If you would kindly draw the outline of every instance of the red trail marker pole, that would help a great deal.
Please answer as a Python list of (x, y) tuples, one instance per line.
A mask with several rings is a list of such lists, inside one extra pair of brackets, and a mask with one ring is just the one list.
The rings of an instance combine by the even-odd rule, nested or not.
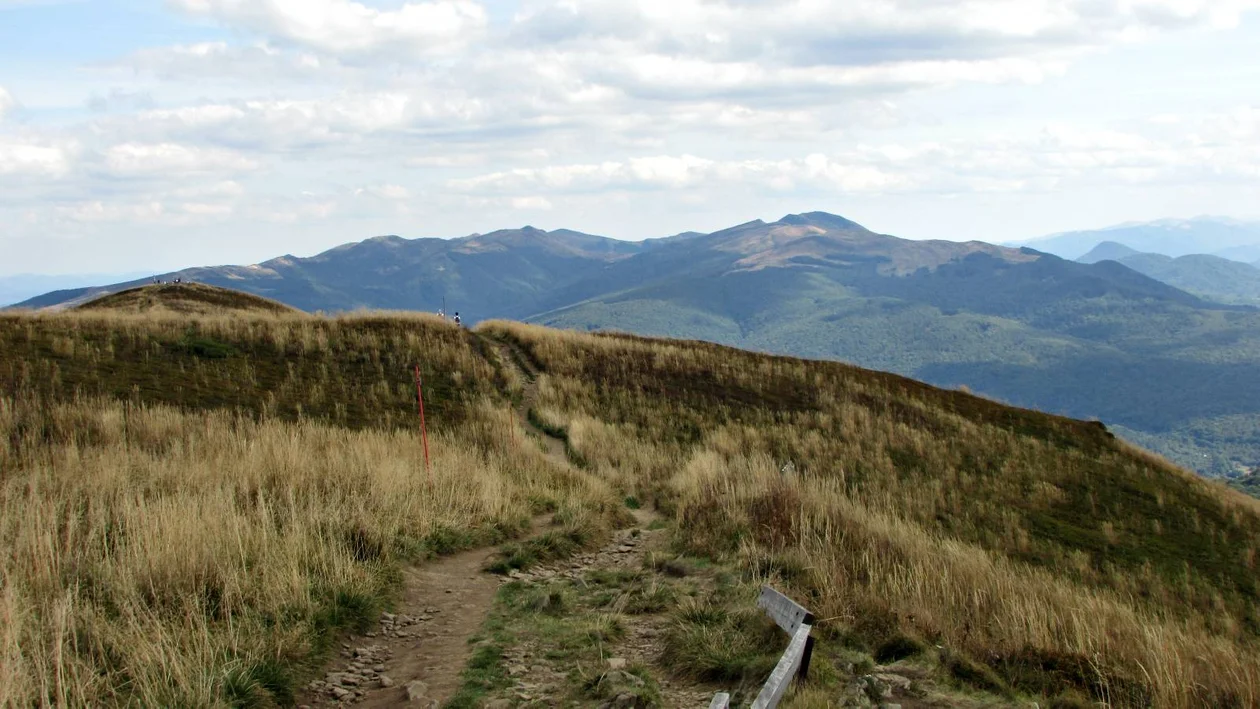
[(433, 482), (427, 438), (427, 431), (425, 421), (424, 407), (421, 380), (418, 364), (414, 368), (415, 379), (417, 391), (419, 415), (421, 428), (426, 470), (428, 474), (429, 483), (432, 487)]

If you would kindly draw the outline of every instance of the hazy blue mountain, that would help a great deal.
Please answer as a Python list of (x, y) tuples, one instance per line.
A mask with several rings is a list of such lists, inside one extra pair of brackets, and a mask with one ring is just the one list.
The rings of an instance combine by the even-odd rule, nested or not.
[(1142, 253), (1116, 242), (1103, 242), (1077, 261), (1083, 263), (1095, 263), (1105, 260), (1117, 261), (1143, 274), (1167, 284), (1207, 299), (1225, 303), (1260, 305), (1260, 270), (1252, 265), (1212, 255), (1196, 254), (1173, 258), (1162, 254)]
[(1260, 263), (1260, 244), (1248, 245), (1228, 248), (1213, 252), (1213, 255), (1232, 260), (1251, 264)]
[[(1017, 244), (1069, 259), (1078, 259), (1103, 242), (1114, 242), (1144, 253), (1156, 253), (1174, 257), (1195, 254), (1219, 254), (1225, 250), (1260, 246), (1260, 222), (1248, 222), (1216, 217), (1201, 217), (1187, 220), (1164, 220), (1148, 223), (1120, 225), (1103, 229), (1061, 233), (1021, 242)], [(1260, 257), (1260, 253), (1244, 260), (1250, 261)]]
[[(583, 329), (609, 329), (710, 340), (758, 350), (843, 360), (912, 376), (943, 386), (962, 386), (1021, 405), (1082, 417), (1098, 417), (1127, 436), (1201, 471), (1221, 474), (1260, 464), (1260, 311), (1208, 301), (1110, 259), (1087, 265), (1028, 248), (1009, 248), (979, 242), (913, 241), (876, 233), (842, 217), (814, 211), (768, 223), (758, 220), (710, 234), (688, 233), (640, 244), (562, 230), (547, 232), (527, 227), (450, 240), (381, 237), (339, 247), (310, 258), (282, 257), (257, 265), (191, 269), (164, 275), (240, 289), (308, 310), (371, 308), (437, 309), (445, 296), (449, 312), (459, 311), (469, 323), (492, 317), (509, 317)], [(43, 296), (29, 304), (47, 306), (92, 296), (79, 291)]]
[(21, 274), (0, 277), (0, 307), (20, 302), (50, 291), (83, 287), (96, 284), (130, 280), (147, 275), (143, 273), (125, 273), (103, 274), (92, 274), (49, 275), (29, 274)]
[[(181, 279), (247, 291), (309, 311), (344, 311), (364, 308), (436, 311), (445, 303), (450, 313), (460, 312), (470, 322), (491, 317), (524, 317), (536, 312), (536, 303), (556, 289), (587, 275), (603, 265), (639, 251), (643, 245), (561, 229), (550, 232), (528, 227), (454, 239), (404, 239), (397, 236), (384, 236), (347, 244), (308, 258), (285, 255), (256, 265), (192, 268), (159, 276), (164, 280)], [(136, 285), (142, 281), (47, 294), (20, 304), (29, 307), (48, 307), (67, 302), (76, 303)]]
[(1165, 283), (1212, 300), (1229, 303), (1260, 304), (1260, 270), (1251, 265), (1211, 255), (1189, 255), (1173, 259), (1159, 254), (1136, 254), (1119, 260), (1124, 265)]
[(1091, 264), (1106, 260), (1120, 261), (1124, 258), (1142, 253), (1137, 250), (1113, 241), (1106, 241), (1099, 244), (1086, 254), (1075, 260), (1081, 263)]

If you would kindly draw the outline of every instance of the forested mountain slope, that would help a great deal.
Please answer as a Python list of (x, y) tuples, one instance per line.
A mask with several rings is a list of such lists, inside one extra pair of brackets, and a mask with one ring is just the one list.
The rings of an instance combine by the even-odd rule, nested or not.
[(1109, 242), (1100, 245), (1078, 261), (1085, 263), (1096, 263), (1103, 260), (1114, 260), (1150, 277), (1172, 286), (1217, 302), (1253, 305), (1260, 304), (1260, 270), (1252, 265), (1212, 255), (1200, 254), (1187, 255), (1175, 258), (1156, 253), (1143, 253)]

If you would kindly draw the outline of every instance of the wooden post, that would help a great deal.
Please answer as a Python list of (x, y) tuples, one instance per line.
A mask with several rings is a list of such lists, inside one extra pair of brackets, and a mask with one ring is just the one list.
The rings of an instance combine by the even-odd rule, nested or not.
[(813, 625), (815, 620), (814, 615), (809, 611), (788, 597), (767, 585), (762, 588), (757, 605), (765, 611), (777, 625), (790, 635), (794, 635), (802, 624)]
[[(763, 587), (757, 603), (777, 625), (793, 637), (793, 645), (787, 651), (792, 653), (801, 629), (811, 629), (816, 620), (811, 612), (785, 595), (767, 585)], [(795, 677), (800, 680), (806, 680), (812, 656), (814, 638), (806, 631), (794, 667)], [(769, 689), (776, 678), (772, 677), (765, 687)], [(767, 703), (767, 708), (775, 705)], [(789, 656), (785, 653), (784, 660)]]
[(425, 420), (421, 378), (418, 364), (416, 364), (414, 370), (418, 401), (419, 416), (422, 434), (423, 447), (425, 459), (425, 465), (427, 473), (430, 487), (433, 485), (433, 480), (430, 461), (429, 449), (427, 441), (427, 430)]
[(729, 705), (730, 698), (728, 693), (719, 693), (715, 694), (708, 709), (729, 709), (730, 703)]
[(779, 704), (792, 680), (798, 673), (810, 635), (813, 626), (802, 624), (797, 629), (788, 648), (784, 653), (772, 674), (751, 706), (754, 709), (774, 709)]
[(803, 681), (807, 679), (809, 669), (815, 642), (815, 639), (811, 634), (806, 641), (797, 675), (798, 681)]

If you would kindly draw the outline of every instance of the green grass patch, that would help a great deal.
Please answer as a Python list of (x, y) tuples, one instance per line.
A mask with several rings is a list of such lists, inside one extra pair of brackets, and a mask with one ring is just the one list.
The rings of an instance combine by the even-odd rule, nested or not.
[(222, 682), (222, 692), (224, 699), (230, 706), (242, 709), (263, 706), (291, 706), (295, 701), (295, 685), (293, 676), (286, 666), (273, 658), (243, 665), (233, 666), (225, 673)]
[(445, 705), (445, 709), (476, 709), (482, 705), (484, 699), (489, 693), (509, 685), (508, 675), (503, 665), (503, 648), (495, 642), (483, 642), (475, 648), (467, 666), (461, 674), (461, 685), (454, 696)]
[(1014, 696), (1009, 687), (993, 669), (958, 653), (946, 651), (941, 654), (941, 664), (952, 679), (960, 686), (976, 689), (1006, 697)]
[(591, 544), (594, 537), (593, 531), (582, 526), (575, 526), (559, 531), (551, 531), (530, 540), (508, 544), (501, 548), (496, 557), (485, 567), (488, 572), (499, 574), (507, 574), (514, 570), (525, 570), (537, 564), (560, 560), (572, 556)]
[(684, 600), (674, 615), (674, 621), (664, 638), (662, 661), (679, 675), (705, 681), (763, 681), (777, 662), (789, 639), (759, 609), (730, 607), (713, 598)]
[(591, 675), (582, 684), (582, 694), (589, 700), (602, 702), (616, 699), (617, 706), (637, 709), (663, 706), (658, 686), (646, 667), (635, 665), (626, 670), (606, 670)]
[(176, 349), (196, 357), (207, 359), (225, 359), (236, 355), (240, 352), (230, 344), (207, 337), (190, 334), (176, 344)]
[(927, 650), (927, 646), (922, 641), (904, 634), (898, 633), (886, 640), (877, 647), (874, 654), (875, 660), (882, 664), (887, 664), (923, 654)]

